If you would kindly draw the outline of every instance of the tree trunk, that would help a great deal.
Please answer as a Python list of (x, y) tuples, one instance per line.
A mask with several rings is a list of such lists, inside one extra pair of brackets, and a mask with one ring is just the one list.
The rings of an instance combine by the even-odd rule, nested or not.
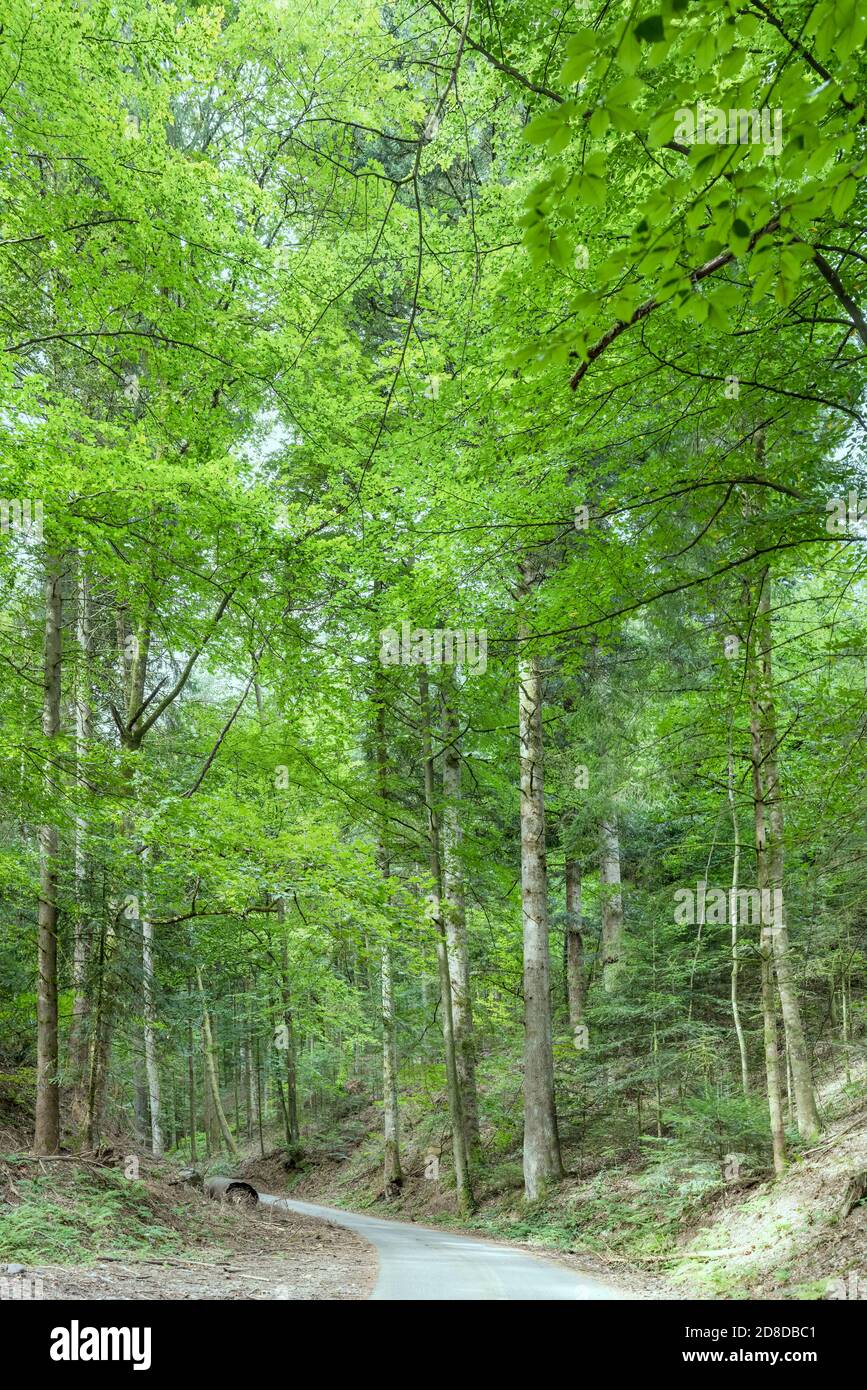
[(107, 975), (115, 948), (115, 933), (110, 916), (111, 908), (106, 904), (103, 909), (98, 940), (96, 967), (96, 1001), (93, 1021), (87, 1089), (86, 1142), (88, 1148), (95, 1149), (99, 1142), (105, 1103), (112, 1031), (112, 1009), (107, 1000)]
[(461, 762), (458, 725), (453, 703), (453, 692), (447, 680), (443, 687), (443, 788), (444, 806), (442, 820), (443, 913), (452, 999), (454, 1041), (467, 1153), (470, 1157), (480, 1149), (477, 1085), (475, 1071), (475, 1046), (467, 939), (463, 869), (461, 858)]
[(470, 1183), (466, 1139), (456, 1058), (451, 982), (441, 901), (441, 873), (438, 819), (435, 804), (435, 785), (431, 727), (429, 687), (426, 668), (420, 666), (419, 677), (424, 785), (428, 832), (428, 865), (432, 886), (429, 905), (435, 931), (448, 1095), (458, 1206), (462, 1213), (469, 1213), (474, 1205)]
[(252, 1140), (255, 1121), (255, 1080), (253, 1060), (254, 1056), (254, 1013), (253, 1000), (251, 991), (248, 1004), (247, 1023), (246, 1057), (247, 1126), (247, 1138)]
[(541, 703), (541, 685), (538, 656), (527, 646), (528, 630), (522, 622), (519, 632), (518, 691), (520, 758), (520, 800), (524, 989), (524, 1171), (526, 1199), (535, 1200), (543, 1196), (548, 1185), (562, 1177), (562, 1171), (554, 1093), (553, 1057), (549, 970), (549, 935)]
[[(40, 885), (38, 911), (37, 1063), (34, 1152), (38, 1154), (54, 1154), (59, 1148), (60, 1126), (58, 1064), (58, 997), (57, 962), (59, 833), (55, 824), (43, 823), (39, 832)], [(42, 731), (46, 739), (56, 740), (60, 731), (62, 636), (62, 595), (60, 566), (55, 558), (48, 561), (45, 589), (45, 623)], [(47, 809), (56, 801), (59, 792), (50, 758), (46, 756), (43, 783)]]
[[(392, 960), (390, 944), (384, 941), (380, 951), (381, 975), (384, 1175), (384, 1196), (389, 1202), (396, 1197), (403, 1185), (399, 1143), (399, 1110), (397, 1084), (397, 1062), (396, 1031), (393, 1001)], [(384, 694), (378, 679), (375, 712), (375, 754), (377, 785), (380, 802), (377, 855), (379, 872), (387, 886), (390, 879), (390, 861), (388, 845), (388, 816), (389, 796)]]
[(783, 905), (773, 923), (772, 939), (773, 957), (788, 1052), (790, 1057), (798, 1128), (800, 1137), (810, 1142), (819, 1134), (820, 1122), (815, 1100), (811, 1067), (799, 1002), (785, 916), (783, 887), (784, 871), (784, 814), (778, 762), (778, 742), (773, 688), (770, 574), (766, 568), (761, 575), (756, 621), (761, 659), (758, 710), (761, 732), (762, 766), (767, 814), (767, 867), (768, 887), (773, 898)]
[(623, 910), (621, 887), (620, 852), (617, 814), (614, 810), (600, 825), (600, 882), (602, 886), (601, 910), (602, 920), (601, 954), (602, 983), (607, 992), (615, 988), (622, 958)]
[(733, 1021), (739, 1049), (742, 1089), (745, 1096), (749, 1091), (748, 1060), (745, 1037), (740, 1015), (739, 1002), (739, 950), (737, 913), (740, 855), (741, 851), (740, 830), (735, 799), (734, 782), (734, 769), (731, 745), (729, 741), (728, 764), (728, 793), (733, 831), (733, 854), (730, 902), (731, 946), (731, 1002)]
[(220, 1097), (210, 1016), (208, 1010), (202, 980), (201, 969), (196, 967), (196, 979), (201, 999), (204, 1051), (207, 1083), (210, 1088), (210, 1096), (212, 1111), (217, 1120), (223, 1140), (232, 1158), (237, 1161), (240, 1156), (225, 1114)]
[(197, 1145), (198, 1124), (197, 1120), (195, 1058), (194, 1036), (192, 1018), (192, 981), (187, 981), (187, 989), (189, 1014), (187, 1030), (188, 1101), (189, 1130), (190, 1138), (190, 1159), (191, 1165), (195, 1166), (198, 1158)]
[(156, 1050), (156, 1017), (154, 1001), (153, 924), (147, 919), (142, 919), (143, 1002), (144, 1006), (144, 1046), (150, 1113), (151, 1147), (154, 1157), (160, 1157), (163, 1152), (160, 1081)]
[(285, 1048), (285, 1065), (286, 1099), (285, 1108), (287, 1144), (291, 1146), (299, 1143), (300, 1133), (298, 1117), (296, 1049), (291, 997), (288, 948), (288, 934), (285, 922), (285, 908), (282, 897), (277, 903), (278, 917), (282, 930), (281, 973), (281, 995)]
[(149, 1113), (146, 1071), (143, 1057), (137, 1057), (135, 1064), (134, 1097), (134, 1116), (136, 1137), (143, 1145), (147, 1144), (149, 1135)]
[(757, 878), (761, 907), (760, 949), (761, 997), (766, 1075), (774, 1165), (775, 1172), (780, 1176), (786, 1169), (786, 1147), (782, 1108), (776, 1010), (772, 977), (773, 927), (768, 891), (768, 880), (761, 727), (756, 691), (755, 671), (747, 653), (750, 698), (750, 728), (755, 834), (757, 862)]
[[(78, 810), (75, 817), (74, 862), (76, 910), (74, 929), (72, 980), (73, 990), (72, 1021), (69, 1040), (69, 1055), (73, 1083), (72, 1116), (74, 1128), (80, 1132), (86, 1123), (89, 1043), (88, 1038), (88, 1000), (87, 985), (90, 926), (87, 899), (86, 819)], [(90, 675), (92, 644), (89, 593), (82, 558), (79, 551), (76, 626), (78, 653), (76, 673), (75, 711), (76, 779), (79, 796), (83, 795), (86, 784), (83, 768), (93, 733), (92, 693)]]
[(261, 1064), (261, 1053), (260, 1040), (258, 1032), (255, 1036), (255, 1072), (256, 1094), (257, 1124), (260, 1152), (261, 1157), (265, 1156), (263, 1125), (263, 1110)]
[(386, 943), (381, 950), (381, 987), (383, 1042), (383, 1108), (384, 1130), (384, 1193), (387, 1201), (393, 1200), (398, 1194), (402, 1186), (402, 1176), (399, 1145), (399, 1115), (397, 1085), (396, 1035), (393, 1002), (392, 968), (390, 947)]
[(569, 1021), (577, 1046), (583, 1046), (580, 1030), (583, 1023), (585, 992), (583, 961), (582, 913), (581, 900), (581, 867), (575, 859), (567, 859), (565, 866), (566, 890), (566, 975)]

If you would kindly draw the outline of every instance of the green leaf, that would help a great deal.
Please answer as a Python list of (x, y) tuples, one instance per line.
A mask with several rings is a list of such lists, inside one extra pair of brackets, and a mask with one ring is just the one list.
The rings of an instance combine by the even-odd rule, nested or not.
[(662, 42), (665, 36), (663, 16), (659, 14), (654, 14), (641, 21), (634, 29), (635, 36), (641, 41), (652, 44)]
[(622, 71), (628, 75), (633, 74), (641, 62), (641, 48), (632, 30), (627, 29), (622, 38), (614, 59)]
[(605, 102), (606, 106), (628, 106), (634, 103), (642, 94), (646, 84), (636, 77), (632, 76), (623, 79), (606, 93)]
[(586, 50), (566, 59), (560, 70), (559, 79), (562, 85), (568, 86), (581, 79), (594, 59), (595, 55), (593, 51)]
[(610, 118), (609, 111), (604, 107), (597, 107), (593, 112), (589, 120), (589, 129), (594, 138), (599, 138), (605, 134), (610, 124)]
[(751, 230), (748, 224), (740, 218), (736, 217), (732, 222), (728, 237), (728, 245), (736, 256), (742, 255), (748, 248), (751, 235)]
[(857, 180), (853, 177), (847, 177), (834, 191), (831, 201), (831, 209), (836, 218), (841, 218), (853, 201), (857, 190)]
[(532, 144), (543, 144), (550, 140), (555, 133), (560, 130), (564, 122), (559, 110), (555, 110), (541, 113), (537, 115), (528, 123), (523, 132), (524, 139)]

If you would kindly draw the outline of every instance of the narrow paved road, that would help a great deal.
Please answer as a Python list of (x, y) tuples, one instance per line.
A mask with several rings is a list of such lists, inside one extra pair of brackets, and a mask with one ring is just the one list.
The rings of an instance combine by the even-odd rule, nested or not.
[(419, 1225), (383, 1219), (260, 1193), (261, 1202), (285, 1206), (300, 1213), (325, 1219), (352, 1229), (376, 1247), (379, 1258), (379, 1278), (371, 1298), (379, 1300), (613, 1300), (629, 1299), (631, 1294), (606, 1285), (547, 1258), (538, 1258), (516, 1248)]

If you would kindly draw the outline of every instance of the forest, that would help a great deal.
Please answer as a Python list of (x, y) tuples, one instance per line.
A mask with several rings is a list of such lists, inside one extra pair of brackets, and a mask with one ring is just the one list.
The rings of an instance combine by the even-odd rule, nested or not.
[(839, 1178), (846, 1249), (773, 1281), (778, 1296), (827, 1297), (827, 1278), (867, 1277), (867, 696), (865, 374), (867, 8), (855, 0), (231, 0), (4, 0), (0, 46), (0, 1191), (0, 1256), (39, 1250), (41, 1209), (71, 1165), (118, 1161), (129, 1179), (186, 1166), (225, 1175), (278, 1160), (283, 1182), (311, 1196), (640, 1259), (663, 1259), (694, 1208)]

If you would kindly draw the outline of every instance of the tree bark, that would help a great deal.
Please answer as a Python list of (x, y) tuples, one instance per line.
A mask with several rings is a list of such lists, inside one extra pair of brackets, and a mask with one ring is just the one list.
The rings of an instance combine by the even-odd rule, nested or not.
[(466, 1138), (456, 1057), (451, 981), (442, 908), (441, 870), (438, 820), (435, 804), (435, 781), (432, 742), (429, 687), (426, 668), (422, 665), (419, 669), (423, 769), (428, 835), (428, 865), (432, 886), (429, 903), (435, 933), (448, 1095), (458, 1206), (463, 1214), (473, 1209), (473, 1197), (470, 1182)]
[(212, 1112), (216, 1118), (222, 1138), (232, 1158), (238, 1160), (240, 1156), (225, 1114), (220, 1097), (210, 1017), (206, 1001), (202, 980), (201, 969), (196, 966), (196, 980), (201, 999), (204, 1052), (207, 1083), (210, 1089), (210, 1097)]
[(581, 867), (575, 859), (567, 859), (565, 866), (566, 892), (566, 977), (568, 1010), (570, 1026), (578, 1046), (580, 1035), (578, 1031), (583, 1024), (585, 995), (585, 984), (583, 964), (582, 908), (581, 903)]
[(768, 894), (765, 797), (762, 770), (762, 737), (754, 668), (748, 651), (747, 655), (750, 701), (750, 729), (755, 835), (757, 863), (757, 880), (761, 905), (760, 949), (761, 997), (765, 1062), (774, 1168), (778, 1176), (786, 1170), (786, 1146), (782, 1107), (776, 1009), (773, 984), (773, 923)]
[(555, 1104), (551, 1013), (543, 747), (539, 658), (528, 646), (529, 631), (523, 622), (519, 625), (518, 698), (520, 762), (520, 805), (524, 983), (524, 1171), (526, 1199), (533, 1201), (543, 1196), (549, 1184), (563, 1177)]
[(808, 1141), (815, 1139), (821, 1127), (815, 1100), (812, 1071), (798, 997), (785, 913), (784, 876), (784, 813), (778, 761), (778, 743), (773, 683), (770, 575), (767, 567), (761, 574), (756, 620), (761, 662), (757, 705), (761, 731), (762, 766), (767, 814), (767, 868), (768, 888), (783, 906), (773, 924), (772, 939), (773, 959), (792, 1074), (798, 1130), (801, 1137)]
[(298, 1119), (296, 1050), (290, 984), (288, 945), (288, 936), (285, 920), (285, 907), (282, 897), (277, 903), (277, 913), (282, 932), (281, 955), (281, 997), (285, 1044), (285, 1062), (286, 1104), (285, 1111), (287, 1144), (294, 1145), (299, 1142), (300, 1132)]
[(156, 1015), (154, 999), (153, 924), (145, 918), (141, 922), (142, 935), (143, 993), (144, 1015), (144, 1043), (150, 1114), (151, 1150), (155, 1157), (162, 1156), (164, 1148), (162, 1126), (160, 1080), (156, 1049)]
[(620, 850), (617, 812), (612, 810), (611, 815), (602, 820), (600, 827), (600, 882), (602, 886), (601, 912), (602, 918), (601, 957), (602, 982), (606, 992), (615, 989), (622, 959), (623, 911), (621, 887)]
[[(88, 960), (90, 945), (90, 925), (87, 901), (87, 856), (86, 847), (87, 821), (79, 809), (75, 816), (74, 863), (76, 909), (74, 932), (72, 979), (73, 1005), (69, 1044), (69, 1055), (73, 1081), (72, 1116), (74, 1127), (80, 1131), (86, 1124), (89, 1045), (88, 1034)], [(86, 785), (84, 764), (93, 735), (93, 715), (90, 670), (92, 643), (89, 590), (82, 557), (79, 551), (76, 624), (78, 658), (76, 672), (75, 711), (76, 781), (79, 796), (83, 795)]]
[[(383, 1117), (384, 1162), (384, 1194), (387, 1201), (393, 1200), (400, 1191), (403, 1182), (400, 1155), (396, 1031), (393, 998), (392, 959), (389, 941), (384, 941), (380, 950), (380, 976), (382, 1035)], [(388, 760), (385, 715), (385, 697), (381, 681), (381, 673), (377, 672), (375, 683), (375, 768), (379, 802), (377, 860), (379, 872), (388, 890), (391, 873), (388, 840), (388, 809), (389, 805)]]
[(87, 1088), (87, 1108), (85, 1133), (87, 1146), (94, 1151), (99, 1142), (106, 1097), (112, 1030), (113, 1012), (107, 1001), (107, 974), (114, 956), (116, 935), (110, 915), (111, 909), (107, 904), (103, 910), (99, 932), (95, 973), (96, 987), (96, 998), (93, 1022)]
[(443, 684), (443, 791), (444, 805), (442, 821), (443, 898), (442, 904), (452, 999), (454, 1040), (467, 1154), (471, 1157), (480, 1149), (480, 1140), (473, 1018), (467, 936), (463, 868), (461, 857), (461, 761), (458, 724), (453, 703), (454, 693), (447, 680)]
[(383, 1045), (384, 1195), (389, 1202), (397, 1196), (402, 1186), (402, 1175), (399, 1144), (399, 1112), (397, 1086), (397, 1069), (396, 1036), (393, 1000), (392, 966), (390, 947), (385, 943), (381, 949), (381, 990)]
[(749, 1081), (748, 1060), (745, 1037), (740, 1015), (739, 1002), (739, 948), (737, 912), (740, 857), (741, 852), (740, 831), (734, 792), (734, 768), (730, 743), (728, 755), (728, 793), (733, 831), (733, 854), (730, 904), (731, 944), (731, 1003), (733, 1020), (739, 1051), (742, 1089), (745, 1096), (749, 1091)]
[(192, 1017), (192, 981), (187, 981), (187, 1004), (189, 1011), (187, 1030), (188, 1111), (190, 1143), (190, 1159), (191, 1165), (195, 1166), (198, 1157), (197, 1146), (198, 1125), (197, 1120), (195, 1056), (194, 1035)]
[[(59, 834), (56, 825), (44, 821), (39, 832), (40, 885), (38, 911), (37, 1062), (34, 1149), (35, 1154), (50, 1154), (58, 1151), (60, 1139), (58, 1060), (58, 997), (57, 964)], [(46, 739), (55, 740), (60, 732), (62, 637), (63, 612), (60, 563), (53, 557), (48, 561), (45, 585), (45, 633), (44, 646), (42, 732)], [(50, 754), (44, 762), (43, 786), (48, 809), (56, 799), (59, 792)]]

